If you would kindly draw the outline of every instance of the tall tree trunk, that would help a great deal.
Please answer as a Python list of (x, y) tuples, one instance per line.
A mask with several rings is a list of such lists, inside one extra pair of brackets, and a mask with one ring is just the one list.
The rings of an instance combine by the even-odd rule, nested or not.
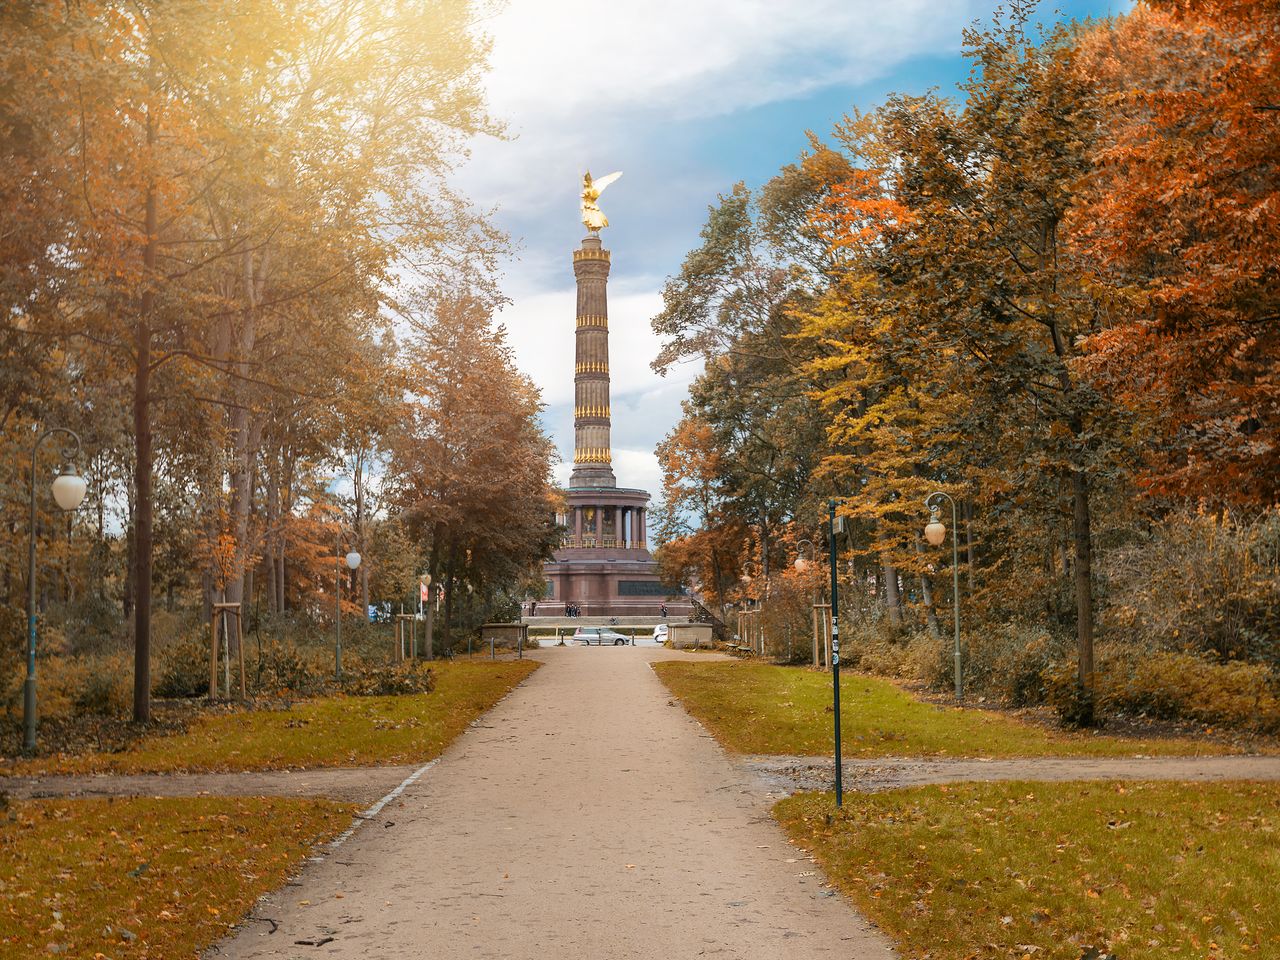
[[(929, 635), (935, 638), (939, 636), (939, 630), (934, 597), (933, 584), (930, 576), (926, 573), (920, 573), (921, 592), (925, 610), (926, 624)], [(921, 555), (923, 551), (919, 536), (916, 536), (913, 541), (916, 554)]]
[[(244, 587), (245, 571), (250, 550), (248, 542), (251, 492), (249, 409), (242, 400), (234, 409), (232, 415), (232, 428), (234, 439), (232, 474), (230, 480), (231, 533), (234, 543), (234, 552), (224, 589), (224, 602), (243, 604), (245, 598)], [(237, 651), (228, 645), (229, 656), (235, 657)]]
[(971, 597), (975, 591), (975, 571), (977, 563), (972, 529), (973, 525), (973, 502), (966, 498), (963, 502), (963, 515), (965, 530), (965, 559), (966, 563), (968, 592)]
[(890, 622), (895, 627), (901, 625), (902, 620), (901, 597), (897, 569), (890, 563), (882, 562), (883, 590), (883, 603)]
[[(355, 522), (356, 534), (360, 552), (367, 557), (368, 551), (366, 537), (366, 501), (367, 493), (365, 471), (367, 452), (363, 447), (357, 452), (353, 474), (353, 491), (355, 499)], [(361, 564), (359, 579), (362, 603), (367, 616), (370, 601), (369, 590), (369, 564), (367, 560)]]
[(444, 573), (444, 582), (446, 586), (444, 617), (442, 635), (442, 648), (447, 655), (452, 649), (452, 637), (451, 633), (452, 625), (452, 604), (455, 591), (458, 565), (458, 550), (456, 544), (450, 544), (448, 556)]
[(428, 597), (424, 614), (424, 653), (427, 660), (434, 660), (434, 629), (435, 603), (438, 587), (434, 581), (428, 586)]
[[(232, 393), (236, 401), (232, 414), (234, 445), (231, 492), (232, 532), (235, 545), (231, 572), (226, 587), (226, 602), (244, 604), (246, 572), (255, 544), (250, 542), (250, 529), (254, 484), (254, 471), (261, 425), (252, 415), (253, 391), (247, 379), (250, 373), (250, 359), (256, 347), (256, 332), (257, 308), (266, 271), (267, 252), (263, 252), (263, 263), (256, 269), (252, 251), (246, 250), (242, 259), (241, 279), (244, 304), (234, 366), (239, 379), (232, 386)], [(238, 651), (229, 647), (229, 653), (233, 658)]]
[(256, 571), (254, 565), (250, 564), (246, 569), (244, 581), (244, 601), (242, 605), (242, 621), (245, 625), (241, 632), (247, 632), (251, 608), (255, 605), (255, 578)]
[(1095, 709), (1096, 682), (1093, 642), (1094, 629), (1091, 566), (1092, 555), (1091, 540), (1090, 488), (1088, 477), (1082, 469), (1072, 472), (1073, 512), (1073, 531), (1075, 566), (1075, 587), (1077, 611), (1077, 631), (1079, 666), (1079, 679), (1082, 699), (1080, 723), (1091, 727), (1096, 722)]
[(450, 574), (446, 581), (449, 585), (445, 592), (445, 599), (443, 615), (442, 648), (447, 655), (452, 647), (451, 627), (453, 602), (455, 591), (452, 575)]
[[(135, 450), (134, 484), (136, 500), (133, 578), (136, 594), (134, 610), (134, 669), (133, 718), (135, 722), (147, 722), (150, 717), (150, 650), (152, 557), (153, 549), (153, 463), (154, 457), (151, 412), (152, 334), (151, 321), (155, 298), (157, 246), (157, 203), (154, 185), (149, 183), (145, 201), (145, 219), (146, 241), (143, 254), (145, 280), (136, 332), (133, 409)], [(156, 141), (152, 118), (148, 112), (147, 139), (149, 147)]]
[[(1091, 563), (1092, 558), (1090, 502), (1090, 483), (1085, 467), (1079, 466), (1071, 470), (1072, 534), (1074, 552), (1078, 655), (1078, 678), (1081, 700), (1078, 721), (1082, 726), (1093, 726), (1096, 722), (1095, 672), (1093, 642), (1093, 609)], [(1050, 263), (1053, 269), (1044, 269), (1045, 304), (1052, 304), (1051, 294), (1056, 295), (1057, 242), (1057, 219), (1047, 220), (1043, 228), (1041, 265), (1046, 268)], [(1057, 375), (1063, 395), (1069, 403), (1075, 396), (1068, 362), (1068, 341), (1050, 310), (1046, 322), (1055, 353), (1061, 362)], [(1068, 408), (1071, 412), (1066, 417), (1072, 437), (1082, 447), (1085, 425), (1077, 408)]]
[(267, 610), (273, 616), (279, 612), (277, 550), (280, 523), (279, 510), (279, 485), (274, 470), (268, 470), (268, 476), (266, 494), (266, 533), (264, 539), (264, 565), (266, 576)]
[(136, 510), (130, 503), (128, 523), (125, 530), (125, 541), (126, 571), (121, 601), (122, 605), (122, 615), (128, 622), (132, 620), (136, 606), (136, 591), (135, 586), (137, 569), (136, 558)]
[(277, 544), (277, 553), (276, 557), (277, 573), (276, 579), (278, 592), (277, 596), (278, 604), (277, 613), (281, 615), (285, 614), (287, 610), (286, 546), (286, 541), (282, 535)]
[(287, 570), (286, 559), (288, 542), (286, 520), (292, 516), (293, 500), (293, 482), (295, 471), (295, 464), (292, 449), (286, 446), (282, 451), (282, 482), (280, 512), (281, 519), (277, 538), (278, 588), (279, 612), (282, 616), (287, 610)]

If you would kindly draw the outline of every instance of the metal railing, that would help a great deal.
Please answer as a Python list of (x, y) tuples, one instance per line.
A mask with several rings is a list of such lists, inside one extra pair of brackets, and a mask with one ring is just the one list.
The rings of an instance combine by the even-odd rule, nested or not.
[(585, 535), (581, 537), (570, 535), (563, 538), (561, 542), (561, 548), (597, 548), (643, 549), (644, 545), (643, 541), (621, 539), (614, 537), (597, 537), (593, 535)]

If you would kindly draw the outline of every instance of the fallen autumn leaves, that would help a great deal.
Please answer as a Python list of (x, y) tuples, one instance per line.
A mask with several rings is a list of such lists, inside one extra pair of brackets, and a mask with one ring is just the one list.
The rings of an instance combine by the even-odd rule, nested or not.
[(313, 846), (334, 837), (350, 823), (356, 807), (327, 801), (270, 798), (125, 799), (43, 800), (12, 804), (0, 820), (0, 954), (27, 957), (43, 955), (91, 960), (138, 958), (165, 960), (195, 957), (243, 917), (258, 897), (283, 883)]

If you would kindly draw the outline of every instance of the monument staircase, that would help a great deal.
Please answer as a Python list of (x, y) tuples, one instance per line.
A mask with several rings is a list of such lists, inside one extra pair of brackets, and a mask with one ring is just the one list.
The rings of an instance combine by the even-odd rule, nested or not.
[(606, 615), (594, 616), (583, 615), (579, 617), (543, 616), (523, 617), (521, 621), (531, 628), (549, 628), (604, 627), (616, 629), (620, 626), (640, 628), (644, 628), (651, 631), (653, 627), (661, 623), (672, 623), (689, 622), (689, 618), (682, 616), (671, 616), (664, 618), (657, 616), (623, 615), (612, 617)]

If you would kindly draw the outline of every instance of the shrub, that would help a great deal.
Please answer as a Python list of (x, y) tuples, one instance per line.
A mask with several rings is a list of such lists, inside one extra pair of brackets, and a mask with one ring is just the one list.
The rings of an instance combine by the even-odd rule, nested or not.
[(886, 620), (878, 619), (842, 623), (841, 663), (849, 667), (877, 675), (898, 678), (907, 676), (909, 658), (908, 653), (911, 638), (890, 626)]
[(152, 687), (155, 696), (167, 698), (190, 698), (207, 694), (209, 680), (208, 641), (191, 635), (184, 639), (167, 643), (157, 652), (155, 676)]
[(1103, 568), (1111, 597), (1105, 616), (1108, 630), (1148, 649), (1189, 650), (1219, 659), (1260, 660), (1280, 667), (1280, 507), (1252, 520), (1188, 511), (1171, 513), (1139, 541), (1105, 555)]
[[(301, 647), (289, 642), (274, 641), (263, 645), (260, 657), (256, 666), (252, 658), (246, 657), (246, 667), (253, 681), (252, 686), (256, 692), (313, 694), (324, 690), (333, 675), (333, 650), (310, 647)], [(347, 658), (344, 667), (354, 664), (356, 658)]]
[(59, 624), (69, 640), (69, 651), (78, 654), (95, 654), (114, 644), (123, 633), (123, 619), (120, 604), (113, 598), (107, 597), (96, 591), (87, 591), (78, 600), (63, 611)]
[(1267, 733), (1280, 731), (1280, 701), (1276, 694), (1274, 674), (1264, 664), (1239, 662), (1217, 663), (1186, 653), (1159, 653), (1149, 655), (1133, 654), (1107, 664), (1101, 691), (1102, 706), (1106, 709), (1119, 710), (1172, 719), (1189, 719), (1208, 724), (1219, 724)]
[(940, 636), (931, 635), (927, 632), (918, 632), (909, 638), (906, 649), (906, 658), (904, 667), (907, 676), (922, 682), (931, 688), (940, 688), (951, 683), (953, 658), (951, 653), (952, 647), (951, 641)]
[(42, 658), (38, 664), (39, 712), (41, 718), (53, 719), (79, 716), (120, 714), (129, 711), (132, 699), (132, 671), (125, 655), (118, 653), (79, 657), (59, 656)]
[(433, 689), (435, 680), (433, 672), (424, 660), (416, 660), (388, 666), (370, 666), (363, 663), (350, 672), (344, 672), (342, 688), (348, 694), (359, 696), (376, 696), (426, 693)]
[(115, 669), (103, 670), (99, 664), (97, 669), (91, 668), (86, 672), (78, 686), (70, 693), (75, 716), (108, 716), (127, 712), (131, 702), (131, 684)]
[(1067, 642), (1043, 628), (1014, 623), (1006, 623), (965, 637), (962, 651), (966, 688), (1016, 706), (1025, 706), (1043, 703), (1046, 695), (1044, 674), (1051, 666), (1064, 658)]
[[(1280, 732), (1280, 700), (1277, 677), (1264, 663), (1216, 662), (1184, 652), (1162, 652), (1146, 653), (1128, 648), (1107, 647), (1098, 652), (1097, 705), (1101, 712), (1123, 713), (1172, 720), (1186, 720), (1267, 734)], [(1049, 700), (1068, 721), (1078, 708), (1079, 697), (1074, 664), (1063, 660), (1044, 673)]]

